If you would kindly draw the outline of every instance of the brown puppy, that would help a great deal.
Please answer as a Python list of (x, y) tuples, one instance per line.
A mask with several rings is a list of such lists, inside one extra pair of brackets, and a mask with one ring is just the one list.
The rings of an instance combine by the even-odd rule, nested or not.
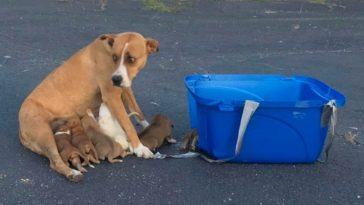
[(86, 158), (82, 165), (85, 165), (90, 164), (90, 161), (94, 163), (100, 163), (96, 150), (90, 139), (86, 134), (79, 118), (77, 117), (73, 117), (69, 119), (68, 118), (66, 125), (71, 131), (72, 136), (71, 141), (72, 145), (76, 147)]
[(58, 125), (54, 125), (51, 127), (55, 127), (55, 139), (57, 147), (58, 150), (62, 159), (66, 164), (68, 166), (70, 166), (69, 162), (71, 162), (72, 166), (73, 166), (82, 172), (87, 172), (87, 170), (81, 166), (81, 157), (84, 161), (87, 157), (80, 153), (78, 149), (74, 147), (71, 143), (71, 133), (67, 126), (63, 125), (57, 126)]
[(160, 114), (159, 114), (155, 116), (154, 117), (151, 125), (142, 131), (139, 135), (141, 142), (147, 147), (151, 150), (154, 151), (162, 145), (165, 140), (169, 142), (170, 143), (176, 143), (176, 142), (175, 138), (174, 140), (172, 134), (172, 129), (174, 126), (169, 118), (166, 117)]
[(70, 168), (65, 164), (59, 155), (50, 124), (55, 118), (67, 118), (73, 116), (84, 116), (87, 108), (92, 108), (99, 107), (102, 102), (106, 103), (111, 112), (125, 132), (131, 144), (134, 153), (140, 157), (150, 158), (153, 154), (146, 147), (141, 144), (136, 131), (129, 118), (126, 109), (128, 109), (139, 113), (140, 119), (139, 120), (147, 124), (131, 90), (131, 83), (140, 70), (145, 66), (149, 54), (158, 51), (158, 43), (156, 40), (145, 38), (141, 34), (130, 32), (125, 33), (102, 35), (85, 47), (80, 50), (52, 72), (34, 89), (24, 101), (19, 111), (19, 136), (21, 143), (32, 151), (47, 157), (50, 162), (50, 167), (59, 173), (65, 176), (72, 181), (77, 181), (81, 180), (83, 175), (78, 171)]
[(180, 148), (181, 150), (186, 151), (196, 151), (196, 146), (198, 139), (198, 133), (197, 129), (193, 129), (193, 130), (189, 132), (184, 136), (182, 144)]
[(82, 125), (85, 130), (86, 133), (90, 138), (92, 142), (95, 146), (98, 156), (100, 160), (105, 160), (107, 157), (107, 159), (110, 163), (121, 162), (123, 161), (115, 158), (120, 157), (124, 157), (126, 156), (126, 152), (119, 143), (115, 142), (113, 139), (106, 135), (101, 132), (100, 128), (91, 111), (92, 110), (87, 110), (87, 115), (84, 116), (81, 121), (82, 121)]

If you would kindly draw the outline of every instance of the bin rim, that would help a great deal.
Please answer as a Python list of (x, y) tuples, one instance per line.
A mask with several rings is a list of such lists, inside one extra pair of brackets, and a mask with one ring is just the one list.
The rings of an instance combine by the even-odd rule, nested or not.
[[(326, 104), (331, 100), (335, 100), (337, 107), (344, 107), (346, 99), (344, 95), (322, 82), (314, 78), (306, 76), (300, 75), (287, 76), (283, 75), (271, 74), (193, 74), (185, 77), (185, 85), (189, 93), (194, 97), (197, 102), (206, 106), (218, 106), (226, 110), (232, 110), (235, 108), (241, 108), (244, 104), (246, 100), (252, 100), (256, 101), (260, 103), (260, 107), (276, 107), (297, 108), (301, 108), (320, 107)], [(217, 77), (230, 77), (228, 76), (234, 77), (265, 78), (272, 80), (281, 80), (290, 79), (307, 83), (311, 86), (313, 91), (323, 99), (321, 100), (310, 100), (288, 101), (269, 101), (261, 99), (255, 99), (233, 100), (225, 101), (221, 100), (202, 97), (198, 96), (195, 92), (192, 86), (198, 81), (205, 80), (213, 80)], [(328, 90), (328, 97), (322, 94), (323, 90)]]

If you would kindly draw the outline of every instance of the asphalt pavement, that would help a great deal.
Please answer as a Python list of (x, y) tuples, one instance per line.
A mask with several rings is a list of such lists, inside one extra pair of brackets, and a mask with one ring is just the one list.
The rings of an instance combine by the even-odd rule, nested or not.
[[(179, 1), (176, 9), (167, 10), (155, 3), (160, 1), (124, 1), (109, 0), (106, 9), (102, 12), (98, 1), (76, 0), (65, 1), (49, 0), (0, 0), (0, 204), (183, 204), (364, 204), (364, 145), (354, 145), (341, 136), (357, 128), (359, 132), (356, 140), (363, 143), (364, 117), (364, 2), (359, 0), (335, 1), (311, 1), (316, 3), (289, 1), (238, 1), (207, 0), (199, 1)], [(157, 113), (163, 113), (175, 121), (175, 135), (179, 143), (189, 127), (186, 93), (183, 80), (184, 76), (195, 73), (245, 73), (299, 75), (307, 75), (320, 79), (343, 93), (347, 98), (347, 105), (339, 111), (338, 136), (334, 142), (329, 161), (324, 164), (210, 164), (198, 158), (186, 159), (145, 160), (130, 156), (119, 164), (104, 163), (89, 171), (81, 183), (71, 183), (50, 169), (48, 160), (22, 147), (18, 139), (18, 110), (22, 101), (45, 76), (75, 52), (103, 33), (136, 31), (160, 41), (160, 52), (150, 57), (147, 66), (137, 77), (133, 85), (139, 103), (149, 118)], [(162, 153), (178, 153), (178, 144), (161, 148)]]

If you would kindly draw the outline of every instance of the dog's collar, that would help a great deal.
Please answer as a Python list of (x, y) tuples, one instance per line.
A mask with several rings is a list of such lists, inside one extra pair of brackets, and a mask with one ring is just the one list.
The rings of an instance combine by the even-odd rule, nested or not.
[(59, 131), (54, 134), (54, 135), (58, 135), (65, 134), (70, 135), (70, 133), (71, 135), (70, 130), (66, 130), (68, 131)]

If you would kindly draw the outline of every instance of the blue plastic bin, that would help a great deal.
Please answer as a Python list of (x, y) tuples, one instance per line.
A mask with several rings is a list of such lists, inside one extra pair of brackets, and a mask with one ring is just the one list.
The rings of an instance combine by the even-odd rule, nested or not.
[(188, 90), (190, 121), (191, 128), (197, 128), (199, 133), (198, 148), (216, 159), (224, 159), (234, 156), (235, 147), (242, 113), (245, 100), (251, 100), (261, 103), (248, 124), (244, 137), (240, 154), (230, 161), (232, 162), (291, 163), (310, 163), (317, 160), (323, 147), (328, 130), (328, 125), (323, 125), (321, 121), (324, 106), (331, 100), (335, 100), (337, 107), (342, 107), (345, 103), (345, 97), (341, 94), (318, 80), (302, 76), (287, 77), (279, 75), (192, 75), (185, 78), (185, 84)]

